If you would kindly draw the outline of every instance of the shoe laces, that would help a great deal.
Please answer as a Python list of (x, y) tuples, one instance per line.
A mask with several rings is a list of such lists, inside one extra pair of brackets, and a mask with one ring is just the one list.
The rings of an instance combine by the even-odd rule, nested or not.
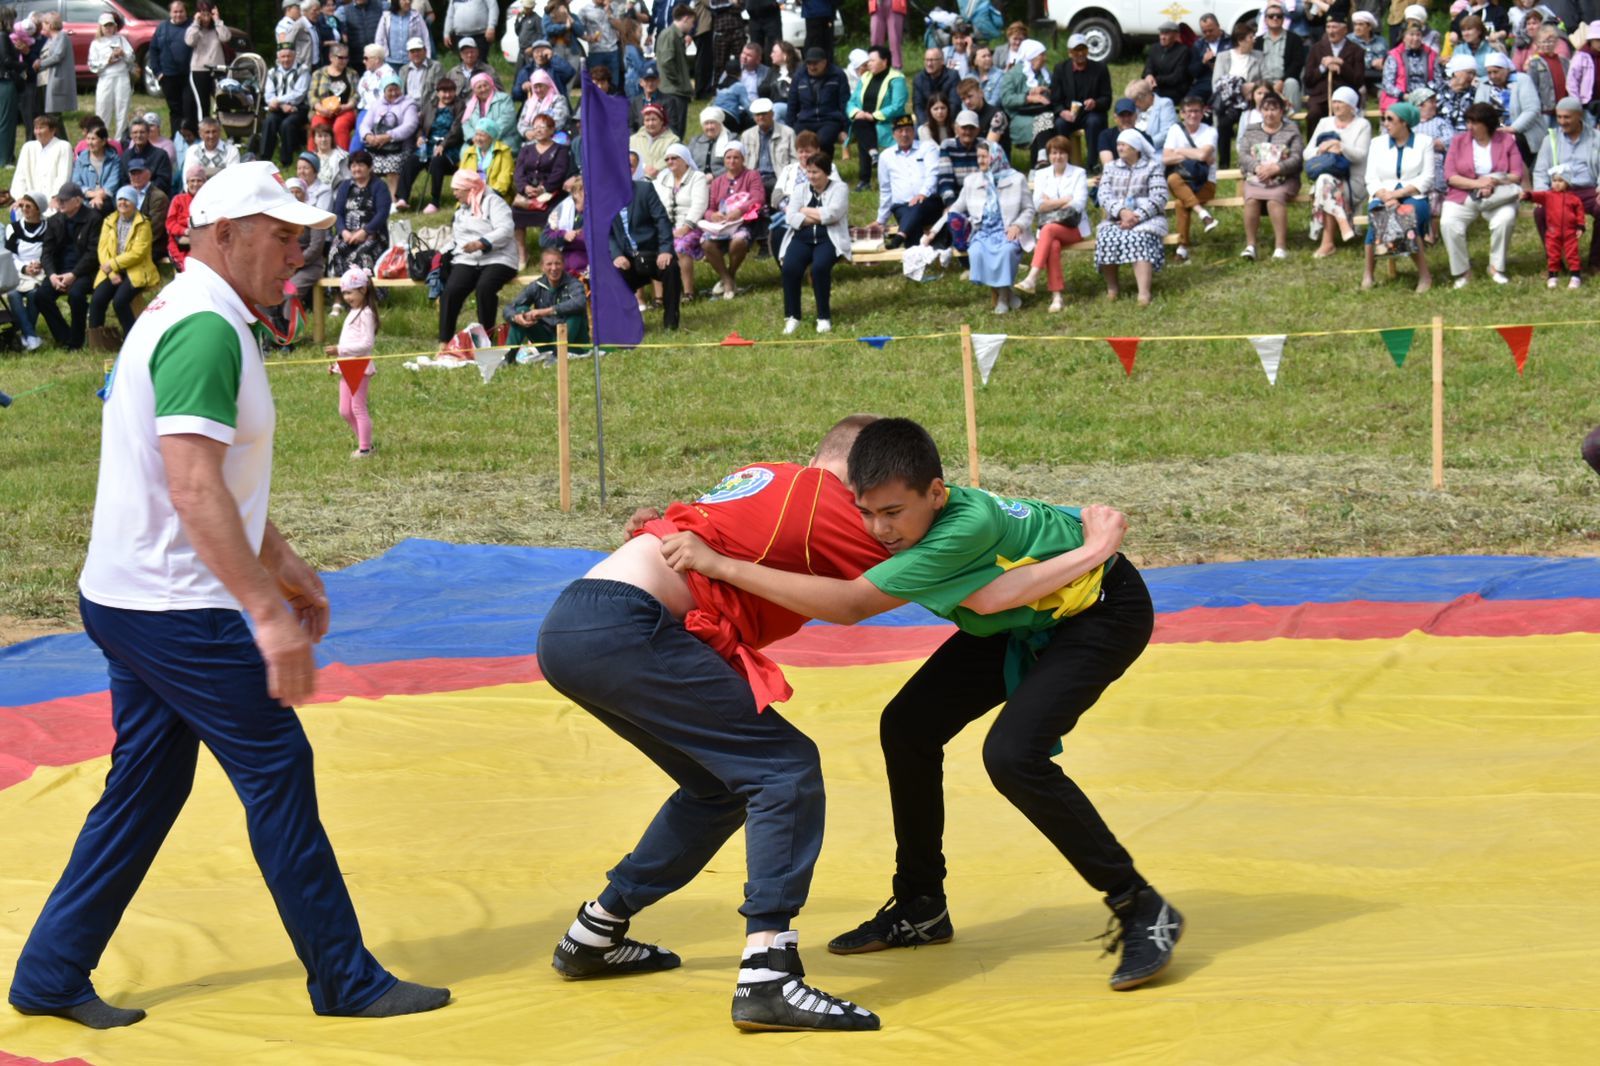
[(798, 1011), (827, 1015), (842, 1015), (861, 1012), (860, 1008), (852, 1002), (832, 995), (809, 985), (797, 977), (793, 977), (783, 985), (781, 994), (783, 999)]
[(1086, 939), (1085, 943), (1099, 941), (1102, 945), (1102, 951), (1099, 959), (1115, 954), (1123, 941), (1125, 928), (1123, 923), (1117, 915), (1113, 914), (1109, 917), (1107, 927), (1103, 933)]

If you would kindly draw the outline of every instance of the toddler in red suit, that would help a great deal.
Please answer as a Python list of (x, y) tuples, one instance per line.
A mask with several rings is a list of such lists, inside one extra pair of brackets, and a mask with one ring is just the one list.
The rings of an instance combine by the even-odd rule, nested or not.
[(1570, 273), (1569, 290), (1581, 287), (1581, 267), (1579, 259), (1579, 245), (1585, 222), (1585, 213), (1582, 201), (1571, 189), (1563, 165), (1550, 167), (1550, 191), (1525, 191), (1523, 195), (1539, 204), (1545, 211), (1546, 225), (1544, 237), (1547, 256), (1547, 288), (1558, 288), (1558, 275), (1564, 266)]

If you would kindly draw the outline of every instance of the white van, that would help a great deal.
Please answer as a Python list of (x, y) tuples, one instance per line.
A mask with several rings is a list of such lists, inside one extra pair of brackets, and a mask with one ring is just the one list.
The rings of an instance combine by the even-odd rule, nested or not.
[(1216, 15), (1225, 36), (1231, 36), (1232, 27), (1242, 19), (1254, 19), (1262, 4), (1260, 0), (1141, 0), (1047, 0), (1047, 13), (1062, 34), (1083, 33), (1088, 40), (1090, 58), (1108, 62), (1117, 60), (1130, 42), (1147, 42), (1155, 39), (1157, 27), (1164, 21), (1174, 21), (1198, 32), (1199, 17), (1208, 13)]

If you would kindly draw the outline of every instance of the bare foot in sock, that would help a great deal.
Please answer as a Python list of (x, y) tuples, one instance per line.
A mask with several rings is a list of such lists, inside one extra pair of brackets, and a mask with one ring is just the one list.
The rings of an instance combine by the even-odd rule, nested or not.
[(31, 1016), (55, 1016), (76, 1022), (90, 1028), (100, 1030), (129, 1026), (147, 1017), (145, 1010), (116, 1008), (97, 997), (86, 1002), (69, 1007), (50, 1009), (35, 1009), (15, 1006), (19, 1013)]
[(355, 1017), (389, 1017), (420, 1013), (437, 1009), (446, 1005), (450, 999), (449, 989), (431, 987), (407, 981), (398, 981), (392, 988), (367, 1007), (355, 1013)]

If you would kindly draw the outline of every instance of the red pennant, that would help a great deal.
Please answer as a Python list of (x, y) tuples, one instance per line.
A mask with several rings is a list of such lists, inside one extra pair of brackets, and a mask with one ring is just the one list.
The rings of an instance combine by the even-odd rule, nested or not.
[(755, 342), (753, 340), (742, 338), (736, 330), (727, 335), (720, 343), (721, 346), (754, 346)]
[(1107, 338), (1107, 342), (1113, 349), (1117, 357), (1124, 367), (1126, 376), (1131, 376), (1138, 347), (1141, 342), (1141, 338), (1118, 337), (1120, 338)]
[(1497, 331), (1507, 344), (1513, 356), (1518, 374), (1522, 374), (1525, 366), (1534, 329), (1532, 325), (1520, 326), (1498, 327)]
[(337, 361), (341, 375), (352, 393), (358, 391), (371, 362), (371, 358), (361, 358), (357, 359), (342, 359)]
[(509, 336), (509, 323), (502, 321), (496, 328), (492, 335), (494, 346), (503, 346), (507, 345)]

